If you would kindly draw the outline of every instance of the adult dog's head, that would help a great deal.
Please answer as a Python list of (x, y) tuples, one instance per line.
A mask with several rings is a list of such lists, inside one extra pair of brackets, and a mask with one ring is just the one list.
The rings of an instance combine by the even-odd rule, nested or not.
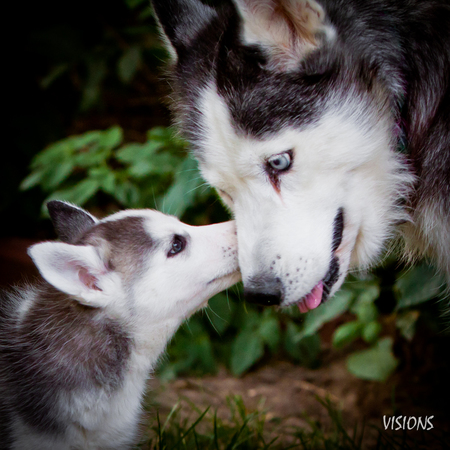
[[(174, 105), (181, 129), (192, 145), (204, 177), (216, 189), (236, 219), (239, 249), (239, 260), (247, 299), (258, 303), (287, 305), (298, 302), (301, 311), (313, 309), (338, 289), (351, 266), (364, 267), (378, 256), (394, 222), (403, 219), (398, 203), (411, 179), (401, 160), (393, 151), (396, 140), (396, 118), (390, 111), (402, 88), (396, 76), (393, 45), (385, 35), (375, 39), (358, 31), (349, 17), (338, 27), (339, 12), (327, 10), (314, 0), (235, 0), (215, 9), (197, 0), (152, 0), (174, 61), (173, 69)], [(380, 54), (392, 55), (387, 64)]]

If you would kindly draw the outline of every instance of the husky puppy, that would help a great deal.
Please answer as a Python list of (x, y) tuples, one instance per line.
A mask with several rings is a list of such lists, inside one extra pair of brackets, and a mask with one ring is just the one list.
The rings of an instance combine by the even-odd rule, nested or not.
[(174, 218), (152, 210), (127, 210), (99, 220), (80, 208), (58, 201), (51, 201), (48, 206), (55, 227), (62, 242), (43, 242), (30, 247), (29, 253), (43, 278), (40, 282), (1, 299), (0, 308), (0, 448), (15, 450), (127, 449), (134, 443), (138, 434), (141, 405), (147, 379), (167, 343), (184, 319), (206, 304), (210, 297), (237, 282), (240, 277), (237, 262), (234, 222), (198, 227), (188, 226)]
[(445, 0), (228, 0), (216, 9), (199, 0), (151, 0), (173, 59), (174, 108), (181, 130), (191, 142), (204, 177), (217, 191), (234, 214), (237, 229), (240, 265), (247, 299), (264, 304), (298, 304), (302, 312), (313, 309), (339, 289), (349, 269), (367, 267), (377, 260), (395, 226), (403, 232), (408, 257), (429, 256), (450, 277), (450, 4)]

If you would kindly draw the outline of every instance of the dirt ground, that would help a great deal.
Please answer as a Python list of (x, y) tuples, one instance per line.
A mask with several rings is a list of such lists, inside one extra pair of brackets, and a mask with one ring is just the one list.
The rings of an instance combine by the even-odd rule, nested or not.
[[(230, 413), (226, 397), (240, 395), (249, 410), (257, 409), (266, 412), (266, 421), (280, 422), (275, 420), (280, 418), (285, 427), (293, 426), (308, 427), (305, 413), (310, 419), (321, 422), (326, 428), (330, 421), (327, 411), (317, 400), (316, 396), (329, 399), (342, 413), (345, 423), (350, 429), (356, 422), (383, 428), (383, 416), (401, 415), (419, 417), (432, 416), (433, 431), (447, 439), (446, 444), (427, 443), (427, 435), (422, 435), (422, 445), (415, 448), (431, 449), (436, 448), (450, 448), (450, 414), (448, 405), (450, 400), (450, 336), (436, 335), (424, 329), (419, 329), (412, 343), (403, 342), (394, 349), (402, 363), (394, 376), (384, 383), (360, 380), (350, 375), (345, 366), (346, 357), (355, 347), (339, 351), (331, 349), (330, 341), (333, 324), (327, 324), (322, 331), (322, 340), (325, 345), (321, 368), (312, 370), (281, 360), (266, 361), (253, 371), (240, 378), (233, 378), (224, 368), (215, 376), (193, 377), (183, 377), (169, 383), (162, 384), (155, 378), (150, 383), (152, 409), (158, 408), (163, 418), (178, 401), (186, 405), (185, 411), (193, 411), (188, 405), (190, 401), (203, 411), (208, 405), (220, 417), (226, 420)], [(0, 287), (5, 287), (33, 277), (36, 272), (25, 251), (32, 241), (20, 239), (1, 239), (0, 244)], [(365, 448), (372, 448), (374, 432), (369, 426)]]
[[(226, 397), (240, 395), (248, 409), (266, 411), (266, 422), (273, 420), (277, 424), (280, 418), (284, 427), (278, 429), (288, 431), (291, 426), (308, 428), (308, 422), (305, 417), (319, 422), (326, 428), (330, 428), (330, 416), (316, 397), (329, 398), (332, 404), (341, 411), (345, 426), (350, 434), (356, 422), (360, 427), (364, 421), (366, 428), (363, 448), (374, 448), (378, 433), (374, 427), (384, 430), (383, 415), (426, 417), (433, 416), (432, 423), (439, 437), (437, 442), (426, 434), (409, 432), (411, 439), (417, 439), (420, 445), (410, 448), (439, 449), (450, 448), (450, 418), (447, 405), (450, 399), (449, 378), (449, 363), (441, 355), (448, 357), (449, 339), (428, 339), (413, 343), (414, 351), (408, 350), (407, 361), (386, 383), (371, 382), (358, 379), (348, 372), (345, 365), (346, 357), (352, 350), (340, 351), (325, 349), (322, 367), (312, 370), (284, 361), (270, 361), (240, 378), (234, 378), (223, 369), (215, 376), (193, 377), (184, 377), (163, 385), (156, 379), (151, 382), (152, 393), (151, 398), (162, 416), (167, 415), (177, 400), (186, 405), (186, 411), (191, 411), (190, 401), (203, 411), (208, 405), (224, 420), (230, 415)], [(426, 363), (421, 361), (426, 354)]]

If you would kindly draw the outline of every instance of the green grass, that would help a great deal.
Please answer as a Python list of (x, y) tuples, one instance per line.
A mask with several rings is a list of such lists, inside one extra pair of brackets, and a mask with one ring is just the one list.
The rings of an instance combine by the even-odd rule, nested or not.
[(158, 413), (147, 431), (147, 436), (137, 448), (143, 450), (174, 450), (178, 449), (191, 450), (266, 450), (292, 449), (309, 450), (358, 450), (367, 448), (381, 450), (447, 448), (443, 437), (430, 433), (423, 437), (422, 441), (413, 439), (407, 434), (388, 435), (381, 430), (358, 423), (350, 430), (344, 426), (340, 412), (327, 400), (317, 399), (327, 411), (331, 425), (326, 427), (305, 415), (304, 419), (308, 426), (304, 428), (283, 426), (283, 419), (267, 420), (265, 411), (248, 411), (241, 397), (228, 398), (229, 418), (225, 420), (218, 417), (217, 413), (208, 408), (201, 412), (194, 404), (190, 405), (194, 418), (183, 416), (180, 402), (176, 404), (166, 418), (162, 420)]

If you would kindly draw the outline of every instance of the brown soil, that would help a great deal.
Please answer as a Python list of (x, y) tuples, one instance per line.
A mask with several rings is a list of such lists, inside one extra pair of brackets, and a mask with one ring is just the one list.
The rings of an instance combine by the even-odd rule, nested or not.
[[(189, 404), (194, 404), (202, 411), (209, 406), (225, 421), (231, 414), (227, 403), (227, 397), (240, 395), (249, 411), (257, 410), (266, 412), (266, 421), (278, 424), (281, 418), (282, 427), (276, 427), (277, 432), (288, 434), (291, 427), (309, 427), (307, 418), (320, 422), (325, 429), (331, 429), (331, 419), (326, 409), (316, 398), (329, 399), (332, 405), (342, 412), (345, 427), (350, 434), (356, 422), (359, 427), (365, 422), (365, 436), (363, 448), (374, 448), (379, 429), (383, 429), (383, 416), (399, 415), (421, 417), (434, 416), (432, 423), (440, 438), (437, 442), (423, 433), (410, 432), (408, 437), (422, 443), (410, 448), (437, 449), (450, 448), (450, 419), (447, 406), (450, 392), (447, 386), (450, 365), (437, 362), (417, 367), (411, 372), (412, 367), (404, 367), (384, 383), (360, 380), (348, 373), (345, 364), (346, 356), (352, 349), (342, 352), (327, 350), (321, 368), (312, 370), (284, 361), (275, 361), (239, 378), (233, 377), (223, 369), (216, 376), (184, 377), (163, 385), (156, 379), (151, 382), (153, 404), (164, 418), (179, 400), (186, 413), (193, 422), (198, 413), (193, 414)], [(428, 357), (436, 353), (428, 348)], [(443, 344), (429, 341), (429, 346)], [(446, 439), (447, 444), (442, 445), (442, 439)], [(444, 345), (448, 349), (448, 339)]]

